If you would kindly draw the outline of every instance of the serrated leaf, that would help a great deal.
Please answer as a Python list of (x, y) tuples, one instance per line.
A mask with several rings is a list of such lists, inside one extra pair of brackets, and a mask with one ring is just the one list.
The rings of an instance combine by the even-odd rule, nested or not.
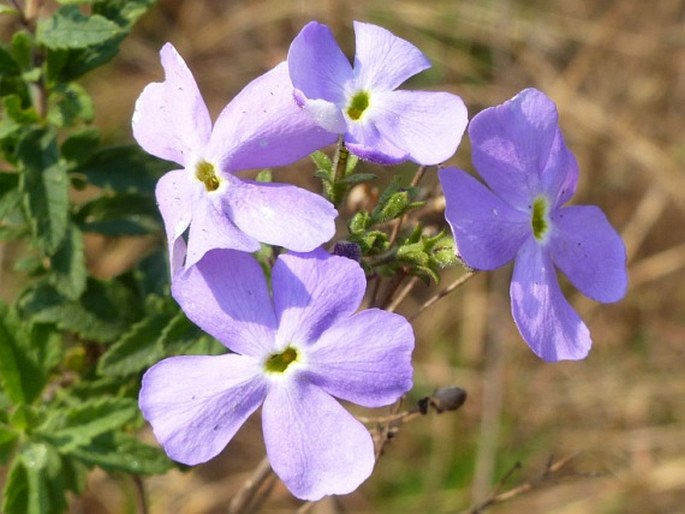
[(36, 33), (36, 40), (51, 49), (80, 49), (103, 43), (121, 34), (121, 28), (115, 23), (102, 16), (96, 14), (89, 16), (83, 14), (77, 6), (68, 5), (61, 8), (48, 18), (43, 18), (38, 21)]
[(119, 192), (139, 193), (153, 197), (156, 182), (161, 175), (167, 171), (179, 166), (150, 156), (135, 145), (102, 149), (95, 153), (91, 159), (76, 170), (85, 176), (89, 183), (107, 189)]
[(118, 52), (120, 44), (127, 34), (123, 31), (121, 34), (101, 44), (90, 46), (80, 49), (48, 49), (47, 56), (47, 78), (50, 84), (59, 84), (73, 81), (90, 71), (103, 65), (112, 59)]
[(17, 16), (20, 15), (19, 11), (16, 9), (10, 6), (6, 5), (2, 4), (4, 5), (0, 5), (0, 15), (13, 15)]
[(61, 348), (61, 337), (48, 328), (28, 323), (18, 317), (14, 311), (5, 307), (0, 307), (0, 376), (9, 399), (15, 404), (30, 403), (39, 396), (46, 382), (49, 373), (59, 361), (59, 352)]
[(75, 83), (60, 84), (53, 88), (48, 98), (48, 121), (58, 127), (67, 127), (72, 126), (81, 121), (88, 123), (93, 120), (94, 112), (93, 102), (91, 98), (83, 87)]
[(66, 297), (72, 300), (78, 299), (85, 290), (88, 275), (85, 258), (83, 238), (81, 232), (77, 227), (70, 225), (62, 245), (50, 259), (50, 267), (49, 282), (62, 294)]
[(371, 224), (371, 217), (369, 213), (365, 211), (358, 211), (352, 218), (349, 223), (348, 228), (352, 235), (361, 235)]
[(175, 313), (167, 307), (160, 305), (157, 309), (135, 324), (115, 343), (109, 349), (99, 360), (97, 368), (99, 373), (108, 376), (125, 376), (137, 373), (159, 360), (165, 356), (163, 345), (159, 342), (160, 336), (171, 322)]
[(140, 261), (132, 273), (138, 287), (140, 297), (145, 298), (151, 295), (163, 296), (169, 294), (169, 289), (170, 277), (167, 259), (167, 252), (166, 248), (160, 248)]
[(318, 171), (319, 170), (324, 173), (326, 177), (329, 177), (331, 172), (332, 166), (332, 162), (330, 158), (324, 153), (320, 151), (314, 151), (310, 156), (310, 157), (316, 166)]
[(18, 432), (3, 423), (0, 423), (0, 464), (5, 464), (7, 461), (14, 448), (19, 436)]
[(117, 339), (127, 328), (130, 323), (138, 319), (140, 315), (140, 305), (129, 289), (117, 281), (101, 281), (89, 279), (84, 293), (78, 301), (72, 301), (62, 295), (52, 286), (45, 284), (37, 284), (27, 291), (20, 300), (19, 305), (24, 316), (41, 323), (52, 323), (62, 330), (75, 333), (83, 338), (98, 342), (111, 342)]
[(17, 173), (0, 173), (0, 224), (1, 226), (4, 222), (3, 218), (13, 211), (20, 207), (21, 199), (21, 193), (19, 190), (19, 178)]
[(372, 173), (357, 173), (355, 174), (348, 175), (341, 181), (349, 186), (354, 185), (361, 182), (368, 182), (376, 179), (378, 177)]
[(127, 398), (96, 398), (68, 408), (61, 407), (59, 412), (49, 414), (47, 420), (43, 426), (38, 427), (36, 431), (57, 447), (63, 453), (73, 453), (76, 449), (90, 445), (95, 438), (110, 432), (119, 430), (125, 425), (135, 419), (138, 414), (137, 401)]
[(61, 514), (66, 508), (65, 490), (60, 456), (54, 448), (44, 443), (29, 443), (24, 446), (19, 454), (15, 459), (9, 473), (4, 493), (3, 511), (7, 514)]
[(121, 193), (114, 195), (106, 195), (87, 203), (82, 206), (75, 218), (85, 232), (94, 232), (112, 236), (135, 235), (144, 235), (161, 231), (162, 227), (161, 219), (154, 199), (149, 196), (134, 194)]
[(384, 198), (382, 204), (380, 201), (372, 213), (372, 217), (375, 223), (382, 223), (396, 218), (402, 215), (408, 208), (410, 201), (410, 196), (408, 191), (398, 191), (385, 198)]
[(68, 161), (71, 167), (75, 167), (88, 161), (96, 151), (98, 147), (100, 139), (100, 131), (94, 128), (87, 128), (76, 132), (72, 132), (63, 143), (61, 147), (61, 153), (63, 158)]
[(16, 405), (27, 401), (27, 396), (22, 378), (22, 371), (20, 346), (17, 341), (16, 338), (22, 336), (16, 332), (17, 324), (10, 312), (6, 307), (0, 305), (0, 382), (3, 388), (11, 402)]
[(4, 45), (0, 45), (0, 75), (4, 80), (8, 77), (18, 75), (21, 73), (21, 69), (12, 56), (10, 52), (6, 49)]
[(39, 117), (34, 107), (30, 105), (23, 107), (23, 103), (21, 97), (16, 94), (11, 94), (2, 98), (3, 108), (7, 118), (20, 124), (21, 125), (28, 125), (39, 121)]
[(14, 34), (12, 38), (11, 49), (12, 56), (21, 69), (25, 70), (32, 67), (33, 41), (33, 36), (25, 29)]
[(78, 448), (70, 454), (90, 466), (96, 465), (110, 472), (121, 472), (139, 475), (146, 475), (161, 474), (173, 468), (174, 464), (160, 449), (142, 443), (136, 437), (120, 432), (115, 433), (111, 432), (95, 439), (89, 446)]
[(31, 217), (31, 224), (34, 234), (39, 240), (46, 254), (51, 255), (60, 247), (67, 231), (69, 203), (68, 198), (68, 179), (64, 164), (60, 162), (55, 134), (46, 130), (35, 130), (30, 132), (20, 140), (17, 150), (17, 155), (21, 173), (20, 185), (24, 195), (24, 204)]
[(266, 168), (260, 171), (254, 179), (258, 182), (262, 182), (269, 183), (273, 181), (273, 179), (271, 169)]

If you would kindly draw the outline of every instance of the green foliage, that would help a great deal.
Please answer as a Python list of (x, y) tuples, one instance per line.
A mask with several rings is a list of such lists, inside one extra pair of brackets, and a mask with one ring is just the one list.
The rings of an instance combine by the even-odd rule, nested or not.
[(118, 36), (121, 29), (117, 24), (98, 14), (88, 16), (82, 13), (76, 5), (65, 5), (58, 10), (50, 17), (39, 20), (37, 25), (36, 38), (37, 42), (50, 49), (80, 49), (101, 44)]
[(53, 255), (61, 245), (67, 233), (69, 213), (68, 186), (68, 179), (65, 166), (61, 161), (56, 140), (56, 134), (51, 130), (36, 129), (28, 132), (20, 141), (17, 147), (17, 157), (20, 176), (20, 187), (24, 197), (24, 206), (30, 219), (33, 235), (46, 254)]

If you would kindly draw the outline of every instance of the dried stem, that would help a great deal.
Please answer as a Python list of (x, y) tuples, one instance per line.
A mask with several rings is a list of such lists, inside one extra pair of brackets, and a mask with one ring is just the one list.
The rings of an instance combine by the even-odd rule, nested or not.
[(476, 270), (470, 270), (460, 276), (452, 283), (442, 290), (437, 292), (434, 296), (430, 298), (420, 306), (416, 312), (407, 318), (411, 322), (429, 307), (442, 298), (446, 296), (461, 286), (478, 273)]
[(133, 475), (132, 479), (134, 484), (139, 507), (137, 511), (141, 514), (148, 514), (149, 510), (147, 502), (147, 497), (144, 483), (142, 478), (138, 475)]
[(493, 505), (513, 498), (521, 494), (532, 490), (541, 483), (550, 477), (549, 476), (559, 471), (576, 457), (577, 453), (555, 462), (551, 456), (543, 472), (537, 479), (528, 481), (505, 492), (499, 493), (515, 471), (521, 468), (521, 462), (516, 462), (512, 467), (500, 480), (497, 484), (491, 496), (478, 505), (465, 512), (469, 514), (481, 514), (484, 510)]
[(274, 476), (268, 458), (265, 457), (257, 466), (250, 477), (244, 482), (242, 488), (230, 502), (228, 510), (228, 514), (239, 514), (245, 512), (249, 512), (248, 507), (254, 498), (257, 491), (267, 480), (269, 477)]
[(388, 306), (385, 310), (393, 313), (406, 298), (411, 292), (418, 282), (420, 278), (414, 276), (399, 292), (395, 298), (390, 302)]

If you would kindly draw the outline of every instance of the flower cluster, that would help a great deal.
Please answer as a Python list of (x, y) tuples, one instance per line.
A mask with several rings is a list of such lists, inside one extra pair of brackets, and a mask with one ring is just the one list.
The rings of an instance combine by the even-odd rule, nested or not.
[[(355, 21), (356, 51), (352, 65), (337, 45), (328, 27), (311, 21), (291, 43), (287, 60), (247, 85), (222, 111), (214, 125), (190, 70), (169, 42), (160, 51), (166, 80), (148, 85), (137, 101), (133, 121), (133, 136), (147, 152), (180, 165), (160, 178), (155, 191), (168, 239), (173, 296), (190, 319), (231, 351), (219, 356), (175, 356), (157, 363), (144, 374), (139, 404), (169, 457), (191, 466), (212, 459), (226, 446), (246, 419), (260, 407), (265, 444), (271, 467), (296, 497), (311, 500), (352, 491), (371, 474), (376, 457), (370, 432), (335, 400), (340, 399), (370, 408), (392, 404), (411, 389), (414, 336), (410, 324), (400, 315), (374, 308), (358, 311), (366, 290), (365, 272), (357, 260), (330, 254), (321, 247), (335, 236), (336, 209), (321, 196), (291, 185), (249, 180), (239, 174), (247, 170), (286, 165), (335, 142), (362, 159), (385, 165), (409, 160), (424, 166), (442, 163), (454, 154), (468, 123), (462, 99), (452, 93), (400, 90), (398, 86), (430, 65), (418, 48), (380, 27)], [(545, 360), (582, 358), (590, 347), (589, 331), (562, 296), (554, 269), (559, 267), (581, 291), (599, 301), (616, 301), (626, 288), (625, 253), (621, 240), (598, 208), (562, 206), (576, 190), (577, 166), (560, 133), (554, 104), (540, 92), (529, 88), (502, 105), (479, 113), (469, 126), (474, 162), (490, 190), (463, 171), (445, 167), (439, 173), (447, 204), (446, 215), (462, 260), (472, 268), (489, 270), (515, 259), (511, 292), (513, 317), (525, 341)], [(266, 277), (254, 254), (262, 244), (283, 247)]]

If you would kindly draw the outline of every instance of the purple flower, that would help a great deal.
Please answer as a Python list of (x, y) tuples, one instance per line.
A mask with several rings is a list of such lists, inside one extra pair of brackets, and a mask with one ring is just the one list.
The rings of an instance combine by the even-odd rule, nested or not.
[(327, 144), (329, 135), (303, 114), (292, 98), (292, 88), (285, 61), (249, 84), (222, 110), (213, 128), (208, 111), (192, 75), (186, 64), (171, 44), (166, 43), (160, 53), (166, 81), (148, 84), (137, 101), (133, 118), (133, 135), (149, 154), (178, 163), (183, 168), (166, 173), (157, 184), (156, 195), (167, 233), (172, 263), (181, 264), (184, 254), (184, 232), (188, 229), (186, 266), (194, 265), (208, 251), (215, 248), (225, 248), (251, 252), (259, 249), (259, 242), (283, 246), (298, 251), (311, 251), (334, 236), (334, 219), (337, 214), (332, 205), (319, 196), (305, 190), (289, 185), (256, 182), (239, 178), (233, 173), (243, 170), (282, 165), (292, 162)]
[(292, 42), (287, 60), (297, 102), (324, 128), (334, 134), (344, 134), (344, 142), (351, 152), (362, 158), (384, 164), (395, 164), (409, 159), (424, 165), (437, 164), (451, 157), (456, 150), (467, 124), (466, 107), (458, 96), (444, 92), (427, 92), (400, 90), (395, 89), (412, 76), (430, 67), (429, 61), (415, 46), (378, 26), (354, 21), (356, 52), (353, 67), (335, 41), (329, 27), (316, 22), (309, 22)]
[(262, 404), (262, 422), (267, 454), (274, 470), (296, 497), (313, 501), (327, 494), (344, 494), (352, 491), (371, 474), (374, 463), (374, 446), (368, 430), (335, 400), (332, 396), (372, 408), (392, 403), (412, 387), (411, 353), (415, 342), (410, 324), (401, 316), (374, 308), (355, 313), (362, 300), (366, 285), (364, 273), (356, 262), (318, 250), (308, 254), (288, 253), (279, 257), (272, 271), (272, 298), (260, 266), (250, 254), (227, 250), (214, 250), (194, 267), (177, 272), (172, 288), (173, 295), (191, 320), (234, 352), (217, 356), (183, 356), (167, 358), (152, 367), (144, 374), (139, 404), (155, 435), (171, 458), (191, 466), (211, 459), (223, 449), (247, 418)]
[(600, 209), (594, 206), (563, 206), (575, 192), (578, 176), (577, 162), (566, 146), (558, 125), (558, 114), (554, 103), (539, 90), (526, 89), (504, 104), (482, 111), (470, 122), (469, 133), (472, 144), (474, 165), (490, 189), (463, 171), (452, 168), (441, 169), (440, 178), (447, 204), (445, 214), (454, 234), (459, 254), (468, 265), (477, 269), (490, 270), (515, 260), (510, 292), (513, 318), (523, 338), (537, 355), (547, 361), (584, 358), (590, 350), (591, 340), (588, 329), (563, 296), (556, 275), (556, 268), (560, 269), (582, 293), (600, 302), (613, 302), (623, 297), (627, 287), (626, 254), (623, 242)]

